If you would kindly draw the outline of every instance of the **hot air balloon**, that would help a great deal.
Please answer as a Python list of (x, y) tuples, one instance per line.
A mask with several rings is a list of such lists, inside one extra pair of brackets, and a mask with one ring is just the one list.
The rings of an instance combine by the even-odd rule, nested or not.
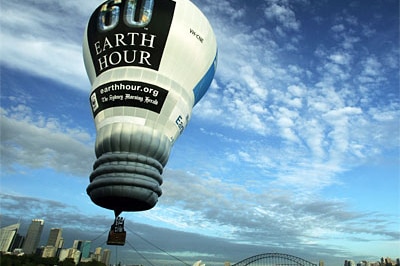
[(190, 0), (109, 0), (100, 5), (91, 16), (84, 34), (83, 49), (85, 67), (92, 86), (90, 101), (96, 127), (96, 135), (95, 152), (97, 159), (94, 163), (87, 192), (93, 202), (99, 206), (115, 211), (117, 217), (122, 211), (143, 211), (153, 208), (161, 195), (162, 173), (169, 157), (172, 146), (189, 122), (193, 106), (200, 100), (209, 87), (216, 69), (217, 55), (217, 45), (215, 36), (208, 20)]

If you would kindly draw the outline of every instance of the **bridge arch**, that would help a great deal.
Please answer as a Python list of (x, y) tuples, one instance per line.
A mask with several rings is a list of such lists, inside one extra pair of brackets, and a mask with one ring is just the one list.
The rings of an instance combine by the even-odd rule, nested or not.
[(237, 263), (232, 265), (233, 266), (245, 266), (252, 265), (254, 262), (254, 265), (275, 265), (284, 266), (282, 265), (289, 266), (316, 266), (318, 265), (298, 257), (287, 254), (279, 253), (264, 253), (247, 258)]

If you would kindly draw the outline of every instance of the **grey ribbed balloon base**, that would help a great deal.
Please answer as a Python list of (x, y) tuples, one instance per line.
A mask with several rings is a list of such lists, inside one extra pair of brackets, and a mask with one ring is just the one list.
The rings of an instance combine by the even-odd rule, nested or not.
[(94, 164), (93, 168), (94, 170), (90, 176), (90, 183), (87, 188), (87, 192), (93, 202), (100, 206), (111, 210), (120, 211), (141, 211), (150, 209), (155, 206), (162, 192), (160, 187), (162, 180), (163, 165), (155, 159), (137, 153), (119, 152), (109, 152), (101, 155)]

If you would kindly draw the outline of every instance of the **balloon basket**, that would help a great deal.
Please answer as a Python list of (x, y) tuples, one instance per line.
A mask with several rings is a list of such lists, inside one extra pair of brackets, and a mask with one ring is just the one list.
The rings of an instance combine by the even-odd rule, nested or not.
[(115, 232), (112, 230), (111, 229), (108, 235), (107, 244), (108, 245), (118, 245), (122, 246), (125, 244), (126, 238), (126, 232)]
[(124, 219), (121, 217), (116, 217), (113, 225), (112, 225), (108, 235), (107, 244), (108, 245), (119, 245), (123, 246), (125, 244), (126, 236), (126, 232), (124, 229)]

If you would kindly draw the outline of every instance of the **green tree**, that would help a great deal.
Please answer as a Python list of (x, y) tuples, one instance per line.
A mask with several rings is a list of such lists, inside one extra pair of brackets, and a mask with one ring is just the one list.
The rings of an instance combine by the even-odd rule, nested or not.
[(103, 263), (98, 261), (92, 261), (88, 262), (82, 262), (78, 263), (78, 265), (76, 266), (107, 266)]
[(63, 266), (75, 266), (75, 263), (73, 259), (71, 258), (66, 258), (65, 260), (61, 261), (60, 261), (58, 265)]

